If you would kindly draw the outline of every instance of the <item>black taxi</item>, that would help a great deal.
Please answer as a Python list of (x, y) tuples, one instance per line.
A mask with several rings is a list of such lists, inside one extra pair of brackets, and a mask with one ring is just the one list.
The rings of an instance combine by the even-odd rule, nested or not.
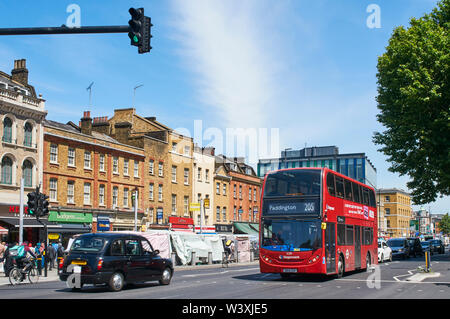
[(123, 233), (92, 233), (81, 235), (75, 238), (68, 254), (64, 259), (60, 261), (58, 272), (59, 278), (63, 281), (69, 281), (68, 284), (73, 290), (78, 290), (82, 288), (84, 284), (91, 284), (96, 285), (107, 284), (111, 291), (119, 291), (128, 283), (133, 283), (157, 280), (162, 285), (169, 285), (174, 271), (172, 260), (160, 257), (158, 250), (154, 250), (149, 241), (144, 237), (139, 235)]

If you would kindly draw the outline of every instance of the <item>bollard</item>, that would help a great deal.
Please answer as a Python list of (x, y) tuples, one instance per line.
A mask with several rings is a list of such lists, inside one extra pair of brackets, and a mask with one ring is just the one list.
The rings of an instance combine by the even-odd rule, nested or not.
[(252, 249), (250, 249), (250, 262), (253, 262), (254, 260), (254, 250)]
[(172, 252), (171, 257), (173, 265), (174, 267), (176, 264), (176, 253)]
[(430, 270), (430, 253), (431, 252), (427, 251), (425, 253), (425, 271), (428, 273)]
[(193, 250), (191, 253), (191, 265), (196, 265), (196, 254)]
[(208, 252), (208, 264), (211, 265), (212, 263), (212, 252)]

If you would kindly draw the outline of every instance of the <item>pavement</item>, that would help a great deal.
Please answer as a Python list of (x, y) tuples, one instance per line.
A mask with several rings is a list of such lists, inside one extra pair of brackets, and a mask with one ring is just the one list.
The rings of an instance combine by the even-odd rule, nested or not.
[[(213, 269), (216, 268), (227, 268), (227, 266), (220, 263), (216, 263), (209, 265), (209, 264), (182, 266), (175, 266), (175, 271), (188, 270)], [(57, 268), (53, 268), (51, 271), (47, 271), (47, 277), (44, 276), (44, 270), (42, 270), (42, 274), (39, 278), (38, 282), (45, 282), (58, 281), (60, 280), (58, 274)], [(252, 262), (244, 263), (229, 263), (228, 266), (232, 268), (234, 267), (247, 266), (253, 265), (256, 266), (260, 264), (257, 260)], [(0, 286), (5, 285), (10, 285), (9, 278), (5, 276), (4, 272), (0, 271)], [(28, 283), (28, 281), (25, 282)]]

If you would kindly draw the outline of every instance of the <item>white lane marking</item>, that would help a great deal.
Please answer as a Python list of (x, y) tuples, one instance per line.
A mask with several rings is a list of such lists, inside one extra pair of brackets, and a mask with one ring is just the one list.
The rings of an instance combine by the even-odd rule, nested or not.
[(395, 280), (400, 282), (402, 280), (398, 279), (398, 277), (411, 276), (413, 275), (412, 271), (417, 269), (413, 269), (411, 270), (406, 271), (408, 272), (408, 274), (395, 276), (393, 277), (394, 279)]
[(259, 268), (248, 268), (246, 269), (229, 270), (221, 271), (222, 272), (205, 273), (195, 274), (183, 275), (180, 277), (192, 277), (190, 278), (201, 276), (219, 275), (231, 272), (239, 272), (248, 271), (259, 270)]

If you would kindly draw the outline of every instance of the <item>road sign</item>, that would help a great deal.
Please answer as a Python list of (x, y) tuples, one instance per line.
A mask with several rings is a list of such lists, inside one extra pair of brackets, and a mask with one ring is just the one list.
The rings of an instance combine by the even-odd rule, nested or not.
[(210, 207), (210, 200), (209, 198), (205, 198), (204, 201), (204, 208), (209, 209)]
[(192, 211), (200, 211), (200, 203), (190, 203), (189, 210)]

